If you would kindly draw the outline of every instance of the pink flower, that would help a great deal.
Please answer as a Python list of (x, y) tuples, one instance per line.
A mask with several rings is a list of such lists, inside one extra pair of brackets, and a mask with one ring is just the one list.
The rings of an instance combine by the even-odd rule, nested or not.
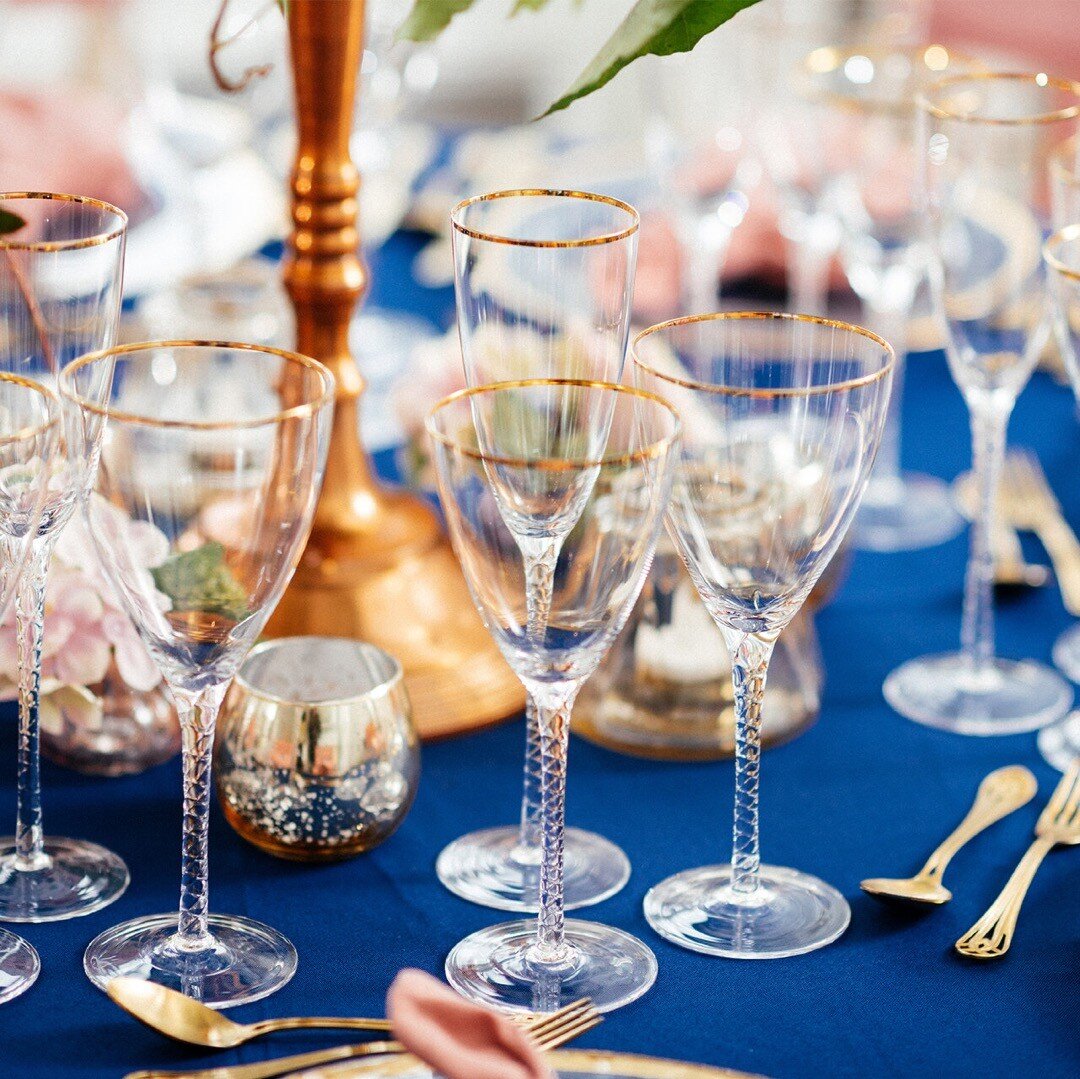
[[(58, 538), (50, 566), (46, 596), (42, 664), (42, 682), (56, 686), (90, 686), (103, 680), (113, 659), (120, 676), (134, 691), (151, 691), (161, 680), (161, 675), (115, 595), (99, 563), (84, 515), (75, 515)], [(148, 569), (159, 564), (168, 555), (168, 539), (148, 522), (131, 522), (118, 513), (116, 525), (127, 530), (124, 546), (141, 567)], [(13, 610), (0, 626), (0, 674), (6, 683), (6, 695), (13, 696), (18, 677), (18, 659)]]

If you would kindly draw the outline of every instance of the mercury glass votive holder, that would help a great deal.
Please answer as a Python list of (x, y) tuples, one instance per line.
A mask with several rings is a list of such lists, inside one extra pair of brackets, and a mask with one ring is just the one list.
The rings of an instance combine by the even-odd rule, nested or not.
[(419, 744), (399, 662), (375, 646), (352, 640), (320, 637), (296, 637), (271, 640), (253, 649), (230, 687), (221, 711), (215, 755), (216, 788), (226, 819), (241, 836), (270, 854), (292, 861), (338, 861), (375, 847), (393, 833), (407, 814), (416, 792), (420, 769)]

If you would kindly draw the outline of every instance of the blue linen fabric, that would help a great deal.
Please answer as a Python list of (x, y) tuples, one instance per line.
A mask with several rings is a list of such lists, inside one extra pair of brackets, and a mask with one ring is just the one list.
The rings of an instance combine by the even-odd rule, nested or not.
[[(597, 830), (623, 846), (634, 865), (630, 883), (617, 897), (579, 914), (630, 930), (654, 947), (660, 966), (653, 990), (582, 1039), (580, 1044), (731, 1066), (772, 1076), (1076, 1076), (1080, 1064), (1080, 850), (1052, 852), (1030, 890), (1011, 954), (982, 966), (958, 958), (951, 945), (993, 900), (1029, 841), (1034, 821), (1058, 777), (1037, 755), (1034, 735), (989, 739), (966, 738), (924, 729), (896, 716), (881, 699), (881, 680), (899, 661), (957, 644), (966, 541), (961, 537), (939, 548), (901, 555), (858, 555), (839, 597), (818, 619), (827, 677), (821, 720), (802, 737), (763, 756), (763, 851), (767, 861), (813, 872), (842, 889), (853, 907), (852, 927), (836, 944), (810, 955), (772, 962), (719, 961), (678, 949), (653, 935), (640, 910), (646, 888), (674, 871), (728, 858), (733, 765), (655, 763), (623, 757), (573, 739), (567, 812), (571, 823)], [(450, 896), (436, 881), (432, 863), (444, 844), (470, 829), (513, 821), (518, 807), (524, 729), (520, 721), (424, 748), (422, 780), (415, 806), (397, 834), (375, 851), (342, 864), (311, 867), (277, 861), (239, 840), (214, 808), (211, 849), (211, 909), (253, 916), (283, 930), (299, 949), (299, 968), (293, 981), (270, 999), (229, 1013), (240, 1021), (285, 1015), (382, 1015), (387, 985), (404, 965), (439, 973), (448, 949), (463, 936), (504, 917)], [(179, 876), (180, 794), (179, 766), (173, 761), (139, 777), (98, 781), (45, 765), (45, 822), (49, 833), (90, 838), (116, 850), (132, 868), (132, 886), (117, 903), (89, 917), (50, 925), (16, 926), (40, 951), (44, 971), (32, 991), (0, 1008), (0, 1077), (110, 1079), (132, 1069), (238, 1063), (346, 1042), (350, 1034), (288, 1033), (215, 1055), (169, 1043), (126, 1017), (84, 978), (80, 956), (91, 937), (119, 920), (175, 908)], [(957, 856), (947, 875), (954, 902), (916, 914), (890, 910), (858, 891), (863, 876), (908, 874), (962, 817), (984, 773), (1013, 761), (1031, 766), (1041, 784), (1037, 800), (980, 836)], [(970, 462), (964, 409), (940, 353), (916, 356), (910, 362), (905, 412), (905, 464), (952, 478)], [(1070, 392), (1037, 374), (1018, 405), (1011, 440), (1037, 448), (1069, 515), (1080, 524), (1080, 435)], [(1051, 587), (1000, 601), (997, 642), (1002, 655), (1048, 658), (1053, 639), (1071, 621)], [(398, 235), (380, 255), (374, 300), (407, 308), (447, 325), (453, 294), (422, 290), (407, 277), (416, 239)], [(10, 704), (0, 718), (0, 811), (14, 815), (15, 724)]]

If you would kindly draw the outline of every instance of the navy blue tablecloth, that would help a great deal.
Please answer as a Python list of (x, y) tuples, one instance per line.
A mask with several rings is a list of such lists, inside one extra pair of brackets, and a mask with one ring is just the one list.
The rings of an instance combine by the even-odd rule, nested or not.
[[(956, 956), (951, 945), (991, 902), (1021, 854), (1057, 775), (1040, 760), (1033, 736), (969, 739), (917, 727), (894, 714), (880, 696), (883, 676), (909, 656), (956, 646), (966, 540), (947, 545), (907, 555), (858, 555), (842, 594), (818, 619), (828, 677), (820, 722), (796, 742), (768, 752), (763, 760), (763, 849), (767, 860), (811, 871), (841, 888), (853, 907), (852, 927), (838, 943), (810, 955), (773, 962), (715, 961), (671, 946), (651, 933), (640, 910), (646, 888), (676, 870), (728, 858), (733, 772), (731, 764), (665, 764), (625, 758), (574, 739), (567, 810), (572, 823), (598, 830), (625, 847), (634, 873), (623, 893), (583, 914), (638, 933), (657, 953), (660, 977), (647, 996), (609, 1018), (580, 1045), (684, 1058), (777, 1076), (1076, 1076), (1080, 1065), (1080, 850), (1052, 852), (1030, 890), (1012, 952), (1002, 961), (977, 966)], [(230, 1013), (241, 1021), (286, 1014), (381, 1014), (388, 982), (406, 964), (439, 973), (447, 950), (463, 936), (502, 917), (447, 894), (434, 878), (433, 862), (442, 845), (469, 829), (512, 821), (518, 804), (523, 735), (521, 721), (425, 748), (418, 800), (400, 831), (378, 850), (343, 864), (309, 868), (272, 859), (242, 842), (213, 810), (211, 908), (251, 916), (282, 929), (297, 945), (300, 961), (294, 981), (270, 999)], [(180, 773), (174, 761), (139, 777), (96, 781), (45, 765), (46, 830), (108, 843), (132, 869), (132, 887), (113, 907), (76, 921), (19, 928), (40, 951), (44, 971), (33, 990), (0, 1009), (0, 1077), (114, 1077), (137, 1067), (233, 1063), (335, 1044), (336, 1034), (289, 1034), (210, 1057), (166, 1042), (128, 1019), (84, 978), (80, 960), (87, 941), (115, 921), (174, 908), (179, 883)], [(965, 811), (983, 774), (1011, 761), (1029, 765), (1040, 779), (1038, 800), (981, 836), (958, 855), (948, 874), (954, 902), (920, 915), (896, 913), (860, 894), (861, 877), (911, 873)], [(906, 397), (905, 463), (951, 478), (970, 461), (965, 413), (940, 353), (912, 359)], [(1080, 434), (1070, 393), (1037, 374), (1019, 404), (1010, 436), (1038, 450), (1068, 512), (1080, 524)], [(1048, 658), (1053, 639), (1070, 622), (1055, 591), (1048, 588), (1001, 602), (997, 636), (1002, 655)], [(409, 308), (445, 323), (451, 295), (424, 291), (406, 281), (413, 243), (399, 237), (376, 265), (377, 301)], [(0, 811), (13, 814), (15, 732), (9, 709), (0, 722)]]

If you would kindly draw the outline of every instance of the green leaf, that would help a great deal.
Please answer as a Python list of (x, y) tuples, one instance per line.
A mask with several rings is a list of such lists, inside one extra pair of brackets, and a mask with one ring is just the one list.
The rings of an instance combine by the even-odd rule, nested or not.
[(224, 547), (218, 542), (209, 542), (191, 551), (173, 556), (151, 571), (157, 588), (172, 600), (174, 611), (200, 611), (207, 614), (217, 614), (238, 622), (249, 614), (246, 593), (226, 564)]
[(414, 5), (406, 21), (398, 30), (396, 36), (396, 40), (427, 41), (433, 39), (449, 24), (453, 17), (469, 9), (475, 0), (414, 0)]
[(541, 115), (546, 116), (566, 108), (574, 101), (597, 90), (633, 61), (644, 55), (667, 55), (691, 50), (703, 38), (740, 11), (753, 5), (758, 0), (637, 0), (632, 9), (571, 88)]
[(26, 226), (27, 222), (23, 218), (16, 214), (0, 208), (0, 235), (10, 234)]
[(511, 14), (513, 16), (524, 10), (540, 11), (548, 2), (548, 0), (517, 0)]

